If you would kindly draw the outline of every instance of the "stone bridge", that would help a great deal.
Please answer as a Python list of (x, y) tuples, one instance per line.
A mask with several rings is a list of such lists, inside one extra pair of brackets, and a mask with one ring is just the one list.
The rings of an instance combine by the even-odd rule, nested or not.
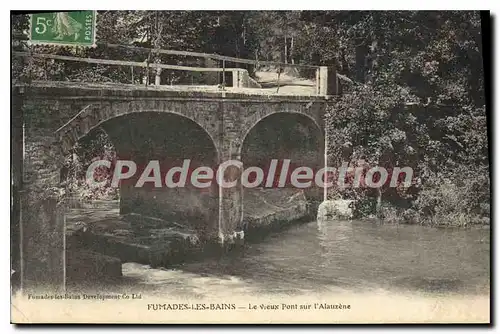
[[(23, 225), (30, 225), (30, 237), (20, 235), (28, 244), (37, 235), (49, 235), (47, 239), (41, 238), (31, 246), (39, 252), (45, 251), (47, 255), (64, 243), (63, 219), (54, 219), (48, 226), (40, 226), (38, 219), (42, 211), (49, 216), (52, 212), (36, 205), (40, 195), (45, 198), (56, 196), (62, 182), (61, 171), (65, 158), (77, 142), (99, 129), (104, 130), (115, 147), (117, 155), (141, 163), (152, 159), (161, 160), (168, 156), (169, 162), (190, 159), (197, 165), (217, 166), (226, 160), (240, 160), (246, 167), (266, 160), (293, 157), (295, 162), (317, 167), (323, 166), (323, 134), (326, 99), (320, 96), (264, 95), (211, 90), (184, 90), (153, 86), (89, 84), (52, 82), (35, 82), (29, 85), (13, 86), (13, 126), (14, 188), (19, 190)], [(236, 187), (224, 188), (214, 185), (204, 192), (192, 189), (140, 188), (121, 182), (120, 187), (120, 213), (132, 212), (170, 219), (190, 221), (207, 239), (218, 238), (222, 242), (230, 242), (243, 223), (244, 192), (239, 180)], [(225, 179), (238, 180), (242, 169), (226, 169)], [(59, 265), (59, 257), (50, 256), (53, 268)]]

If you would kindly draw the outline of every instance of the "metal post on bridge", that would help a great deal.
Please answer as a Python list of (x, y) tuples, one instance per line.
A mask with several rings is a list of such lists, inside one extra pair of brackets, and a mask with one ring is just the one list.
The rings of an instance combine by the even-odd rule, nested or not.
[(320, 66), (318, 71), (317, 74), (317, 78), (319, 75), (318, 95), (324, 96), (328, 95), (328, 67), (326, 66)]
[(161, 68), (157, 68), (156, 71), (155, 81), (155, 85), (157, 86), (161, 85), (161, 74), (162, 70)]
[(225, 60), (222, 60), (222, 64), (223, 68), (222, 73), (222, 90), (225, 90), (226, 81), (225, 76)]
[(335, 66), (320, 66), (316, 72), (316, 88), (317, 94), (321, 96), (325, 96), (338, 95), (339, 93), (339, 87), (336, 70)]
[(315, 89), (316, 95), (319, 95), (319, 68), (317, 68), (315, 72)]

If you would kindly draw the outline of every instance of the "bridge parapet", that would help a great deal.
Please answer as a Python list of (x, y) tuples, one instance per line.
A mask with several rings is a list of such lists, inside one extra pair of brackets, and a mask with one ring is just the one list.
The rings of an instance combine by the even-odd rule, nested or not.
[[(218, 85), (214, 85), (219, 89), (224, 90), (230, 87), (234, 90), (244, 88), (256, 90), (262, 90), (266, 94), (281, 94), (327, 96), (339, 94), (338, 77), (334, 68), (330, 67), (301, 64), (291, 64), (267, 61), (245, 59), (204, 53), (172, 50), (142, 48), (133, 46), (104, 43), (102, 46), (109, 48), (120, 48), (130, 50), (134, 52), (145, 52), (149, 54), (144, 62), (121, 60), (89, 58), (51, 54), (40, 54), (17, 51), (12, 52), (14, 57), (49, 59), (60, 61), (79, 62), (83, 63), (116, 66), (125, 66), (130, 68), (130, 84), (143, 84), (147, 86), (165, 86), (161, 75), (164, 71), (189, 73), (193, 74), (200, 73), (215, 73), (218, 78)], [(207, 67), (176, 65), (162, 63), (157, 61), (151, 63), (149, 59), (152, 54), (159, 56), (179, 56), (203, 59)], [(266, 88), (255, 78), (251, 77), (248, 70), (241, 65), (251, 65), (255, 68), (265, 66), (275, 72), (272, 89)], [(316, 72), (316, 76), (310, 80), (293, 76), (285, 78), (284, 68), (312, 70)], [(142, 73), (134, 75), (134, 68), (142, 68)], [(154, 70), (154, 80), (150, 82), (150, 70)], [(286, 93), (286, 86), (294, 86), (290, 93)], [(226, 67), (226, 63), (237, 64), (236, 67)], [(173, 85), (171, 80), (169, 86), (188, 86), (186, 85)], [(193, 81), (190, 86), (201, 85)], [(223, 66), (211, 67), (218, 63)], [(231, 74), (228, 82), (226, 74)], [(213, 87), (213, 78), (209, 80)], [(302, 86), (302, 93), (297, 87)], [(265, 72), (267, 78), (270, 72)], [(269, 87), (269, 80), (265, 84)]]

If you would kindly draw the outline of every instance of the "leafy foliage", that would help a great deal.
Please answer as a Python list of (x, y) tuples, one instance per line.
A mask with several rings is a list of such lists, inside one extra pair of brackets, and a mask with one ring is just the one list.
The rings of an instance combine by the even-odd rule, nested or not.
[[(380, 12), (361, 13), (352, 21), (350, 15), (331, 13), (331, 22), (343, 20), (336, 30), (340, 36), (337, 50), (347, 50), (345, 54), (339, 51), (338, 59), (346, 58), (343, 71), (354, 74), (357, 81), (330, 111), (327, 119), (331, 141), (331, 152), (336, 156), (339, 147), (346, 141), (352, 142), (355, 158), (364, 158), (374, 164), (390, 167), (396, 165), (413, 167), (418, 181), (411, 189), (412, 208), (422, 217), (417, 221), (437, 223), (454, 223), (457, 219), (464, 222), (468, 220), (484, 221), (483, 217), (489, 217), (488, 149), (479, 14), (472, 12), (404, 12), (400, 13)], [(401, 199), (400, 193), (387, 193), (386, 200), (395, 204)]]
[[(106, 133), (103, 130), (99, 129), (92, 132), (87, 136), (76, 144), (71, 153), (66, 158), (64, 166), (65, 174), (65, 193), (76, 199), (83, 200), (108, 199), (118, 199), (118, 189), (110, 186), (112, 175), (113, 165), (116, 161), (116, 152)], [(97, 160), (106, 160), (113, 163), (110, 169), (103, 167), (97, 168), (93, 176), (97, 182), (108, 181), (97, 185), (92, 185), (87, 182), (87, 170), (90, 164)]]

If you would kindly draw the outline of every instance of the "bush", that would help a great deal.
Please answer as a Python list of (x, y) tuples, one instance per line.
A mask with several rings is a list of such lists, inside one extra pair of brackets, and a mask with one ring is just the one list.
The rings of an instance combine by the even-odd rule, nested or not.
[(89, 185), (86, 181), (86, 173), (87, 169), (92, 162), (96, 160), (107, 160), (112, 162), (116, 160), (116, 152), (106, 133), (101, 130), (93, 133), (83, 140), (80, 141), (74, 148), (73, 152), (66, 159), (65, 169), (68, 171), (65, 182), (66, 187), (65, 192), (69, 196), (79, 200), (87, 201), (96, 200), (113, 200), (118, 199), (119, 195), (118, 188), (114, 188), (110, 186), (112, 176), (110, 170), (106, 168), (97, 169), (95, 176), (98, 181), (108, 180), (107, 182), (99, 186)]
[(488, 224), (490, 215), (490, 197), (489, 193), (490, 189), (488, 170), (488, 166), (484, 166), (476, 171), (464, 168), (458, 169), (450, 175), (438, 174), (432, 175), (423, 185), (418, 197), (413, 204), (413, 209), (418, 215), (419, 222), (423, 224), (436, 225), (456, 226), (465, 227), (472, 224)]

